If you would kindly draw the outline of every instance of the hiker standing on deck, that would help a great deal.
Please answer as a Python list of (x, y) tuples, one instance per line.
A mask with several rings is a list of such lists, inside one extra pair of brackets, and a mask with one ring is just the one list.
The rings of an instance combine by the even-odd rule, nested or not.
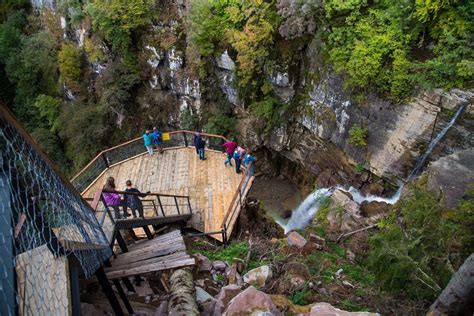
[[(103, 191), (109, 191), (107, 192), (103, 192), (102, 195), (106, 206), (110, 207), (114, 210), (115, 218), (118, 219), (122, 218), (120, 214), (120, 206), (124, 206), (125, 205), (122, 200), (120, 194), (116, 193), (116, 190), (115, 181), (113, 177), (109, 177), (106, 183), (103, 188)], [(126, 218), (129, 214), (126, 212), (126, 208), (124, 211), (123, 217)]]
[(153, 149), (152, 145), (153, 143), (153, 139), (152, 135), (151, 135), (149, 130), (146, 130), (144, 136), (143, 134), (144, 146), (145, 146), (147, 150), (150, 155), (153, 155)]
[(245, 149), (239, 146), (238, 146), (234, 152), (233, 157), (235, 161), (236, 165), (236, 173), (240, 173), (240, 167), (242, 160), (244, 157), (246, 152)]
[(206, 140), (201, 137), (199, 137), (196, 141), (196, 149), (198, 153), (200, 161), (201, 160), (205, 160), (205, 150)]
[(199, 155), (197, 144), (199, 139), (201, 139), (201, 134), (197, 132), (193, 135), (193, 144), (196, 150), (196, 154)]
[(132, 186), (132, 184), (131, 180), (127, 180), (126, 183), (126, 187), (125, 191), (129, 193), (137, 193), (138, 195), (133, 194), (129, 195), (125, 194), (124, 197), (125, 205), (131, 209), (133, 216), (133, 218), (137, 218), (136, 211), (138, 211), (138, 216), (142, 218), (144, 218), (143, 204), (139, 197), (145, 197), (150, 193), (149, 191), (146, 193), (142, 193), (137, 189)]
[(229, 164), (232, 168), (232, 160), (234, 151), (237, 147), (237, 143), (231, 140), (229, 141), (225, 141), (223, 145), (222, 145), (227, 155), (227, 158), (224, 163), (226, 167), (229, 162)]
[(161, 154), (163, 153), (163, 149), (161, 145), (162, 143), (162, 133), (156, 128), (158, 127), (154, 127), (153, 130), (152, 137), (153, 143), (156, 147), (159, 153)]
[(252, 173), (253, 171), (254, 166), (253, 162), (255, 162), (257, 160), (255, 156), (251, 155), (251, 150), (248, 150), (246, 156), (245, 154), (244, 163), (244, 168), (246, 168), (246, 170), (251, 162), (252, 162), (252, 164), (250, 168), (249, 173)]

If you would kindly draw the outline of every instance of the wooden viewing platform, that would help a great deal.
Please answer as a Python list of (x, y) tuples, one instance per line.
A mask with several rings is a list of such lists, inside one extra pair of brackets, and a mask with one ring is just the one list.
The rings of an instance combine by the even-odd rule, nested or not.
[[(190, 208), (192, 209), (192, 216), (187, 225), (203, 233), (221, 232), (225, 227), (227, 237), (231, 234), (242, 205), (253, 181), (253, 176), (244, 170), (239, 175), (235, 171), (235, 167), (224, 166), (226, 155), (221, 151), (213, 149), (206, 150), (206, 160), (201, 161), (197, 155), (194, 147), (185, 146), (190, 142), (192, 132), (170, 132), (172, 139), (168, 144), (164, 142), (164, 152), (160, 154), (156, 152), (151, 156), (146, 152), (141, 138), (125, 143), (109, 150), (121, 150), (122, 160), (108, 166), (89, 183), (82, 192), (82, 196), (90, 201), (101, 191), (108, 177), (113, 176), (118, 190), (125, 190), (125, 181), (129, 180), (142, 192), (148, 191), (185, 197), (189, 197)], [(165, 217), (170, 217), (178, 215), (172, 198), (161, 197)], [(95, 160), (109, 162), (109, 157), (117, 155), (104, 150)], [(140, 154), (128, 157), (122, 153), (121, 146), (136, 147), (131, 152)], [(147, 207), (148, 197), (143, 198), (145, 209), (145, 217), (156, 216), (151, 213), (154, 208)], [(221, 141), (221, 136), (207, 137), (209, 147), (220, 148), (215, 142), (216, 138)], [(117, 220), (115, 225), (125, 226), (137, 220), (128, 219), (126, 220)], [(223, 235), (218, 233), (210, 235), (219, 241), (223, 241)], [(177, 141), (176, 137), (181, 137), (184, 133), (184, 141)], [(157, 222), (165, 219), (154, 217)], [(81, 172), (86, 174), (87, 168)]]

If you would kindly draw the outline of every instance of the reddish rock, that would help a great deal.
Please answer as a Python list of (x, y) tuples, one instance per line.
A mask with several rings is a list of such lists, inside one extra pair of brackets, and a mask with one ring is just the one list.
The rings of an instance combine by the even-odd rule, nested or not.
[(287, 239), (288, 245), (293, 247), (293, 246), (299, 249), (304, 249), (302, 248), (306, 245), (307, 241), (305, 238), (298, 233), (294, 231), (293, 231), (288, 234)]
[(199, 253), (195, 255), (195, 259), (196, 259), (199, 271), (200, 272), (207, 272), (211, 271), (212, 267), (212, 263), (211, 262), (207, 257)]
[(223, 261), (215, 261), (212, 263), (212, 267), (216, 270), (219, 271), (225, 271), (227, 267), (227, 264)]
[(272, 272), (269, 266), (265, 265), (251, 270), (245, 274), (243, 278), (245, 283), (250, 284), (259, 288), (264, 286), (268, 279), (269, 280), (272, 276)]
[(341, 310), (332, 306), (331, 304), (327, 303), (316, 303), (316, 304), (312, 306), (311, 310), (308, 316), (374, 316), (378, 315), (378, 314), (366, 312), (349, 312)]
[(257, 314), (269, 314), (277, 316), (283, 315), (276, 307), (272, 301), (270, 296), (263, 292), (259, 291), (252, 286), (240, 293), (231, 300), (223, 316), (240, 315), (252, 315), (253, 313)]
[(230, 301), (242, 291), (240, 287), (234, 284), (232, 284), (222, 288), (220, 292), (216, 298), (218, 302), (221, 302), (215, 306), (219, 306), (220, 312), (220, 313), (224, 312), (225, 308), (227, 308), (228, 305)]

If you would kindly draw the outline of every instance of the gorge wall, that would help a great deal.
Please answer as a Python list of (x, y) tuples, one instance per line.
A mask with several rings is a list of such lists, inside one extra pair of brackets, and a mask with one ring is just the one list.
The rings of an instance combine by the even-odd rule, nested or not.
[[(378, 177), (384, 177), (395, 183), (407, 175), (418, 157), (432, 138), (447, 122), (454, 111), (463, 104), (469, 104), (457, 123), (433, 154), (432, 160), (473, 146), (474, 91), (443, 90), (420, 91), (408, 102), (393, 104), (370, 93), (363, 98), (344, 86), (345, 79), (334, 72), (329, 66), (325, 66), (320, 55), (321, 44), (316, 38), (300, 51), (301, 60), (297, 65), (280, 62), (270, 69), (265, 69), (264, 76), (281, 103), (291, 108), (296, 98), (303, 100), (303, 106), (282, 113), (282, 121), (270, 129), (262, 129), (262, 119), (252, 114), (235, 87), (235, 58), (225, 50), (220, 56), (215, 58), (205, 77), (200, 76), (186, 30), (186, 15), (190, 4), (186, 1), (161, 1), (160, 8), (160, 18), (156, 19), (140, 39), (138, 56), (141, 81), (136, 90), (136, 106), (131, 111), (125, 107), (108, 109), (115, 115), (118, 129), (130, 124), (136, 133), (147, 126), (158, 125), (164, 129), (186, 128), (189, 120), (200, 121), (216, 108), (222, 108), (237, 119), (236, 129), (239, 142), (257, 152), (260, 160), (259, 164), (262, 171), (276, 174), (283, 173), (300, 184), (324, 186), (340, 183), (362, 183), (368, 180), (368, 172), (361, 172), (362, 167)], [(59, 20), (63, 37), (82, 47), (85, 39), (94, 35), (91, 24), (87, 18), (79, 25), (73, 25), (60, 16)], [(106, 58), (88, 64), (92, 80), (89, 88), (94, 90), (94, 82), (100, 80), (114, 57), (103, 43), (99, 46)], [(358, 146), (351, 144), (350, 131), (354, 126), (368, 130), (364, 136), (366, 145)], [(54, 1), (34, 1), (33, 5), (37, 8), (56, 9)], [(63, 90), (67, 98), (74, 99), (74, 94), (66, 85)]]

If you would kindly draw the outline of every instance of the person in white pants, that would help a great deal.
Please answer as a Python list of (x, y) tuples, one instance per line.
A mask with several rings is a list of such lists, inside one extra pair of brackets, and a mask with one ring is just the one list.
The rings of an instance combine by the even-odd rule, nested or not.
[(146, 130), (144, 135), (143, 136), (144, 144), (147, 150), (150, 155), (153, 155), (153, 148), (152, 143), (153, 145), (153, 140), (152, 136), (150, 132), (150, 130)]

